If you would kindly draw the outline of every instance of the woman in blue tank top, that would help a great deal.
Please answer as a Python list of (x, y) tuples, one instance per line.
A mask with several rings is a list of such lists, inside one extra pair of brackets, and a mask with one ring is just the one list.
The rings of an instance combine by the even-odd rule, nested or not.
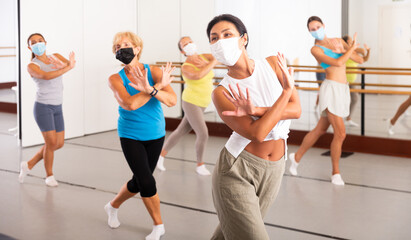
[(142, 40), (135, 34), (131, 32), (120, 32), (115, 35), (113, 42), (113, 52), (118, 60), (126, 65), (119, 73), (111, 75), (109, 79), (109, 85), (119, 105), (118, 132), (123, 152), (133, 174), (132, 178), (122, 186), (119, 192), (104, 208), (108, 215), (108, 224), (112, 229), (120, 226), (117, 216), (118, 209), (123, 202), (140, 192), (143, 201), (153, 221), (153, 230), (145, 239), (159, 239), (165, 232), (160, 212), (160, 200), (157, 192), (155, 180), (152, 174), (155, 168), (163, 145), (165, 134), (165, 120), (161, 106), (161, 102), (170, 107), (176, 104), (176, 95), (169, 84), (174, 78), (170, 76), (174, 69), (169, 62), (166, 67), (160, 68), (143, 64), (139, 62), (143, 46)]
[(334, 131), (333, 138), (330, 148), (332, 164), (332, 169), (331, 182), (336, 185), (345, 185), (340, 173), (339, 166), (339, 160), (341, 155), (343, 142), (345, 138), (345, 127), (343, 118), (348, 116), (349, 112), (350, 97), (350, 93), (346, 78), (346, 61), (351, 58), (355, 61), (361, 61), (360, 57), (354, 52), (358, 45), (356, 42), (356, 34), (354, 35), (352, 44), (348, 45), (340, 38), (328, 38), (325, 34), (324, 28), (325, 26), (320, 18), (316, 16), (308, 18), (307, 27), (311, 34), (315, 39), (315, 46), (311, 47), (311, 52), (321, 66), (325, 69), (326, 77), (320, 88), (319, 95), (319, 109), (321, 113), (321, 117), (316, 127), (305, 136), (301, 145), (297, 152), (290, 154), (291, 165), (289, 170), (292, 175), (297, 175), (297, 167), (302, 157), (309, 148), (314, 145), (318, 138), (326, 132), (331, 124)]
[(25, 177), (35, 165), (43, 159), (47, 177), (46, 176), (45, 182), (47, 186), (54, 187), (59, 186), (55, 178), (53, 172), (54, 152), (64, 146), (64, 122), (62, 109), (63, 91), (62, 75), (74, 68), (76, 62), (74, 53), (70, 52), (69, 61), (57, 53), (46, 55), (46, 42), (44, 37), (39, 33), (34, 33), (29, 36), (27, 41), (28, 47), (32, 53), (32, 59), (27, 68), (28, 72), (35, 82), (37, 89), (33, 112), (35, 120), (43, 136), (45, 144), (41, 148), (30, 160), (21, 162), (21, 167), (19, 177), (19, 181), (23, 183)]

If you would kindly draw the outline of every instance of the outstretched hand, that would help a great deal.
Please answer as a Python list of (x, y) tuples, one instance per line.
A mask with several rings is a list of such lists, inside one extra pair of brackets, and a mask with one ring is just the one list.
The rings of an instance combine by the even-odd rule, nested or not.
[(172, 67), (172, 62), (167, 62), (166, 67), (162, 66), (161, 65), (162, 75), (161, 82), (158, 84), (160, 84), (159, 89), (161, 89), (165, 87), (171, 83), (174, 79), (175, 78), (171, 76), (172, 73), (175, 69), (175, 67)]
[(75, 54), (72, 50), (69, 55), (69, 60), (68, 67), (69, 65), (70, 69), (73, 69), (75, 66), (76, 62), (75, 58)]
[(284, 54), (280, 53), (278, 53), (277, 56), (277, 63), (280, 68), (281, 71), (283, 76), (283, 89), (286, 90), (292, 90), (294, 87), (294, 82), (295, 84), (294, 77), (294, 69), (290, 67), (291, 68), (287, 68), (286, 58), (285, 58)]
[(138, 66), (127, 66), (127, 69), (131, 76), (129, 85), (137, 90), (141, 92), (150, 93), (151, 91), (151, 87), (148, 80), (148, 70), (146, 69), (142, 72)]
[(62, 62), (62, 61), (53, 55), (47, 57), (50, 62), (53, 66), (50, 68), (55, 69), (61, 69), (67, 66), (67, 64)]
[(346, 52), (346, 51), (340, 39), (330, 39), (330, 42), (333, 46), (333, 52), (340, 54), (342, 54)]
[(248, 88), (246, 88), (246, 94), (247, 96), (245, 97), (240, 88), (238, 83), (237, 82), (238, 94), (235, 92), (230, 83), (229, 85), (228, 85), (230, 89), (233, 96), (232, 96), (225, 91), (223, 91), (224, 96), (236, 107), (236, 111), (224, 111), (221, 113), (225, 116), (231, 116), (240, 117), (250, 115), (254, 115), (255, 111), (255, 107), (252, 102), (251, 99)]
[(352, 45), (351, 43), (350, 48), (353, 48), (353, 50), (357, 49), (359, 46), (359, 44), (357, 42), (357, 33), (354, 33), (352, 40)]

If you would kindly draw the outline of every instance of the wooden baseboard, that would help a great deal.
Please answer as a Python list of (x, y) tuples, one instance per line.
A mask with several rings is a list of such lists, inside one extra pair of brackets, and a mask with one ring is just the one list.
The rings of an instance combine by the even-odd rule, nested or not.
[[(406, 157), (411, 158), (411, 141), (409, 140), (391, 139), (383, 138), (352, 135), (347, 135), (342, 148), (343, 151), (384, 155), (391, 156)], [(206, 122), (210, 136), (229, 137), (233, 131), (223, 123), (210, 122)], [(287, 143), (293, 145), (300, 145), (304, 137), (309, 131), (293, 130), (291, 129)], [(333, 134), (327, 133), (318, 139), (314, 146), (315, 147), (329, 149)], [(170, 118), (166, 118), (166, 130), (172, 131), (176, 129), (181, 120), (182, 119)]]
[(11, 89), (12, 87), (17, 85), (17, 83), (15, 82), (2, 82), (4, 83), (0, 83), (0, 89)]
[(0, 102), (0, 112), (14, 113), (15, 115), (17, 112), (17, 104), (15, 103), (4, 102)]

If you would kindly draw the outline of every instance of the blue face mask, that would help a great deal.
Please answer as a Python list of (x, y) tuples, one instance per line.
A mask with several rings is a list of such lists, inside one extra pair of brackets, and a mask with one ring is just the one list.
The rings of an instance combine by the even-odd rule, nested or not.
[(312, 31), (310, 32), (313, 37), (318, 40), (323, 40), (325, 36), (325, 32), (323, 27), (321, 27), (316, 31)]
[(32, 52), (36, 55), (40, 56), (43, 55), (46, 50), (46, 47), (45, 42), (41, 42), (37, 43), (31, 46)]

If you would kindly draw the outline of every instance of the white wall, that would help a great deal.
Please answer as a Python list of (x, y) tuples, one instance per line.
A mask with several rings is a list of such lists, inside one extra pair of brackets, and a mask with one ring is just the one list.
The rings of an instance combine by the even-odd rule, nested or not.
[[(20, 9), (21, 17), (21, 39), (20, 46), (22, 50), (21, 57), (22, 67), (21, 76), (22, 100), (21, 104), (22, 128), (22, 146), (28, 146), (42, 143), (43, 139), (34, 119), (32, 111), (35, 97), (35, 85), (25, 68), (30, 61), (30, 52), (27, 48), (26, 40), (31, 33), (38, 32), (43, 34), (47, 42), (47, 54), (57, 52), (67, 57), (70, 51), (75, 51), (77, 64), (75, 68), (63, 76), (64, 88), (64, 96), (63, 111), (65, 120), (66, 138), (81, 136), (88, 133), (110, 130), (116, 128), (117, 114), (117, 103), (107, 85), (108, 77), (122, 68), (111, 52), (112, 38), (116, 32), (127, 30), (135, 31), (136, 25), (136, 3), (132, 0), (74, 0), (68, 1), (40, 0), (36, 1), (22, 0)], [(47, 10), (42, 8), (47, 5)]]
[[(137, 22), (137, 5), (135, 1), (131, 0), (84, 0), (84, 99), (84, 133), (87, 134), (99, 132), (117, 128), (118, 110), (118, 104), (114, 97), (112, 92), (108, 85), (108, 77), (117, 72), (122, 68), (121, 63), (117, 60), (112, 52), (112, 41), (115, 34), (120, 31), (131, 31), (136, 32)], [(114, 9), (121, 9), (121, 11), (113, 10)]]
[[(178, 48), (177, 43), (182, 36), (191, 36), (198, 46), (199, 52), (210, 52), (205, 28), (214, 15), (214, 2), (207, 0), (138, 0), (138, 24), (137, 33), (143, 39), (144, 45), (141, 62), (152, 64), (158, 61), (185, 61)], [(170, 108), (163, 105), (164, 113), (166, 117), (181, 117), (181, 84), (171, 84), (177, 95), (178, 102), (175, 106)], [(175, 74), (179, 74), (179, 70), (175, 70)]]
[[(371, 52), (370, 56), (369, 61), (363, 64), (363, 66), (376, 67), (407, 67), (405, 66), (382, 66), (381, 64), (379, 53), (379, 48), (384, 48), (384, 46), (392, 44), (392, 42), (380, 42), (379, 39), (380, 28), (379, 23), (379, 8), (382, 6), (397, 5), (401, 5), (405, 3), (411, 3), (411, 1), (407, 0), (399, 2), (394, 2), (391, 0), (372, 0), (352, 1), (349, 2), (349, 34), (352, 35), (357, 31), (358, 40), (361, 45), (365, 43), (371, 48)], [(377, 75), (366, 75), (366, 81), (369, 83), (378, 83), (380, 77)]]
[[(16, 12), (17, 14), (16, 5), (16, 0), (0, 0), (0, 31), (1, 35), (0, 42), (0, 47), (16, 47), (17, 26), (16, 21)], [(16, 57), (0, 57), (0, 83), (5, 82), (17, 82), (17, 70)], [(0, 55), (15, 55), (17, 51), (14, 49), (0, 49)]]
[[(316, 61), (309, 51), (313, 45), (314, 40), (307, 30), (306, 23), (308, 18), (313, 15), (319, 16), (324, 21), (326, 33), (328, 37), (340, 37), (341, 33), (341, 1), (315, 0), (295, 0), (291, 1), (271, 0), (259, 0), (255, 1), (241, 0), (216, 0), (216, 14), (230, 13), (240, 18), (246, 26), (250, 37), (248, 52), (251, 58), (262, 58), (272, 55), (276, 55), (278, 51), (283, 52), (291, 62), (298, 57), (300, 65), (317, 65)], [(298, 79), (309, 80), (315, 80), (315, 73), (300, 73)]]

